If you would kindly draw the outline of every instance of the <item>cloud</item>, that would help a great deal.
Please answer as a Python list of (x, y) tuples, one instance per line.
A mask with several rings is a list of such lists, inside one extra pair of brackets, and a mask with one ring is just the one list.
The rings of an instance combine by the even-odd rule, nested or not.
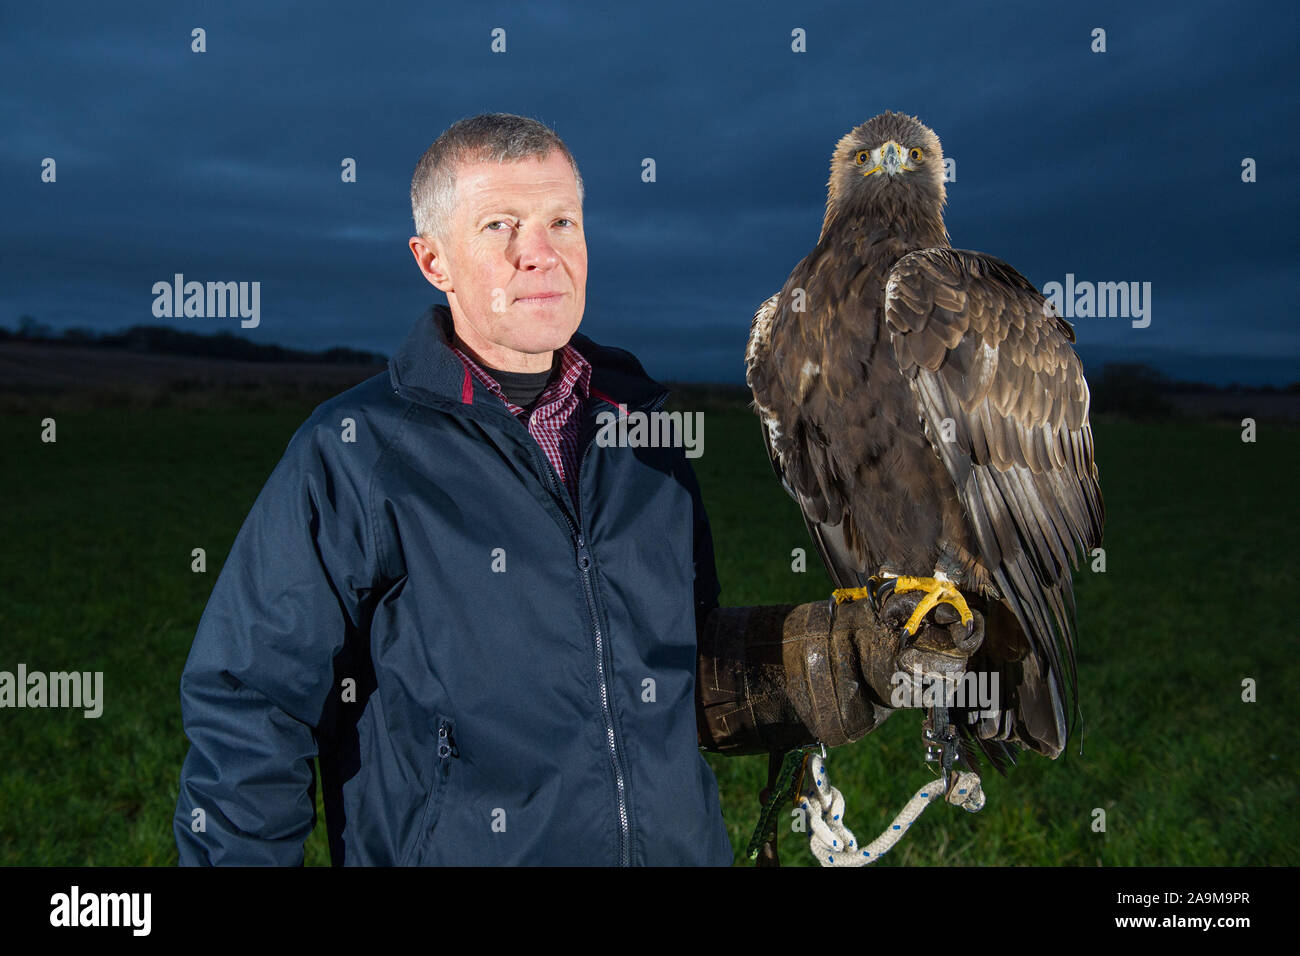
[[(1263, 354), (1293, 341), (1276, 324), (1290, 303), (1291, 231), (1299, 209), (1289, 173), (1300, 157), (1290, 76), (1296, 11), (1236, 15), (1205, 1), (1162, 12), (1116, 3), (1069, 11), (1035, 4), (872, 7), (869, 18), (854, 4), (659, 4), (654, 10), (557, 4), (394, 9), (338, 4), (292, 10), (255, 5), (194, 11), (155, 1), (120, 10), (89, 4), (27, 4), (7, 12), (0, 68), (0, 108), (9, 118), (0, 156), (7, 212), (0, 224), (0, 305), (51, 320), (109, 321), (134, 312), (141, 284), (179, 269), (222, 278), (264, 278), (285, 308), (260, 333), (292, 345), (318, 344), (323, 330), (352, 337), (347, 343), (391, 351), (431, 293), (406, 252), (409, 177), (420, 152), (454, 119), (488, 109), (527, 113), (552, 123), (575, 151), (586, 181), (592, 300), (605, 310), (593, 323), (612, 340), (643, 341), (664, 371), (734, 368), (724, 349), (740, 342), (754, 305), (777, 288), (818, 237), (830, 150), (843, 132), (885, 108), (907, 109), (935, 127), (958, 166), (947, 219), (955, 244), (1002, 255), (1039, 285), (1069, 272), (1095, 280), (1152, 281), (1158, 312), (1150, 333), (1170, 348), (1208, 349), (1230, 328), (1237, 348)], [(1259, 183), (1241, 183), (1239, 160), (1249, 154), (1259, 161)], [(1108, 53), (1090, 52), (1090, 30), (1100, 24), (1108, 30)], [(344, 156), (357, 160), (358, 182), (342, 184), (338, 166)], [(45, 155), (59, 162), (58, 184), (39, 182)], [(208, 52), (190, 52), (190, 29), (206, 28)], [(507, 53), (488, 49), (493, 27), (507, 30)], [(1120, 328), (1080, 333), (1124, 346)], [(790, 32), (806, 29), (808, 53), (791, 52)], [(641, 181), (643, 158), (655, 158), (657, 182)], [(658, 337), (645, 333), (646, 314), (663, 321)]]

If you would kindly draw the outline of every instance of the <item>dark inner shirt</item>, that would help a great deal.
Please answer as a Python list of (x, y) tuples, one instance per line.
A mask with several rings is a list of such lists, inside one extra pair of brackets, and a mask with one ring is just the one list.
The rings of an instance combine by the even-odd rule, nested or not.
[(533, 373), (515, 372), (495, 369), (484, 365), (483, 370), (498, 383), (508, 399), (516, 405), (530, 411), (534, 403), (561, 368), (560, 356), (558, 350), (554, 353), (552, 366), (549, 370)]

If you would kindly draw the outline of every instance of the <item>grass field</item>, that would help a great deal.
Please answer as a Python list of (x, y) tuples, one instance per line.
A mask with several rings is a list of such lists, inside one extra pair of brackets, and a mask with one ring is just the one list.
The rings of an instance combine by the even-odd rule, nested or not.
[[(1284, 746), (1295, 706), (1286, 702), (1300, 679), (1294, 652), (1297, 572), (1290, 536), (1300, 524), (1294, 484), (1300, 462), (1300, 428), (1263, 424), (1253, 445), (1227, 424), (1099, 422), (1094, 426), (1107, 513), (1105, 574), (1082, 568), (1077, 578), (1084, 742), (1053, 763), (1028, 752), (1007, 779), (986, 776), (987, 807), (978, 815), (934, 805), (883, 865), (1065, 865), (1296, 864), (1297, 772)], [(40, 442), (40, 413), (0, 416), (3, 551), (0, 555), (0, 669), (104, 671), (106, 707), (96, 721), (67, 710), (0, 710), (0, 865), (169, 865), (177, 858), (171, 830), (180, 766), (188, 746), (179, 717), (178, 680), (206, 598), (245, 514), (310, 403), (275, 408), (186, 408), (63, 410), (57, 415), (58, 443)], [(822, 600), (830, 587), (811, 550), (808, 573), (791, 573), (791, 549), (810, 547), (797, 512), (769, 471), (751, 411), (723, 393), (687, 393), (684, 407), (706, 410), (705, 455), (696, 462), (715, 537), (725, 605)], [(900, 711), (872, 736), (831, 753), (828, 765), (847, 801), (846, 822), (864, 842), (873, 838), (929, 774), (922, 761), (919, 711)], [(738, 862), (756, 817), (767, 759), (710, 757)], [(781, 838), (783, 863), (814, 866), (802, 834)], [(307, 865), (328, 864), (323, 815), (307, 846)], [(208, 573), (191, 573), (191, 548), (207, 548)], [(1257, 681), (1258, 703), (1242, 702), (1244, 678)], [(1105, 810), (1105, 833), (1092, 829), (1097, 808)]]

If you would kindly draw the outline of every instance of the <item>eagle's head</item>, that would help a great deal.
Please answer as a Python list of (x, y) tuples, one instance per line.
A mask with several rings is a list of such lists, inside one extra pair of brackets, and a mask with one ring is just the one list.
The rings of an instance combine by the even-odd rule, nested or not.
[(838, 142), (831, 158), (826, 215), (827, 224), (845, 214), (854, 214), (890, 224), (900, 231), (920, 237), (933, 233), (936, 227), (942, 235), (942, 211), (946, 200), (942, 147), (936, 134), (913, 116), (887, 111), (854, 128)]

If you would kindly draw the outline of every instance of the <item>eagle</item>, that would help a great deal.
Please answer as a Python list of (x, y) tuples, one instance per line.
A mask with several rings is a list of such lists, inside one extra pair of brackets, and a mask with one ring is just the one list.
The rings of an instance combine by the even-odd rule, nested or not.
[(928, 613), (974, 627), (972, 607), (984, 617), (985, 636), (966, 669), (998, 676), (1000, 699), (995, 709), (955, 708), (949, 713), (960, 732), (961, 755), (974, 766), (976, 743), (1001, 773), (1016, 760), (1013, 746), (1057, 758), (1079, 718), (1072, 567), (1101, 542), (1104, 513), (1089, 416), (1090, 391), (1074, 348), (1075, 332), (1033, 284), (1006, 262), (987, 254), (952, 247), (942, 214), (946, 200), (943, 151), (937, 135), (913, 116), (891, 111), (876, 116), (842, 136), (832, 154), (824, 220), (816, 246), (754, 315), (746, 352), (746, 374), (772, 466), (803, 514), (808, 530), (835, 586), (834, 600), (885, 600), (889, 593), (919, 592), (920, 598), (904, 630), (914, 636)]

